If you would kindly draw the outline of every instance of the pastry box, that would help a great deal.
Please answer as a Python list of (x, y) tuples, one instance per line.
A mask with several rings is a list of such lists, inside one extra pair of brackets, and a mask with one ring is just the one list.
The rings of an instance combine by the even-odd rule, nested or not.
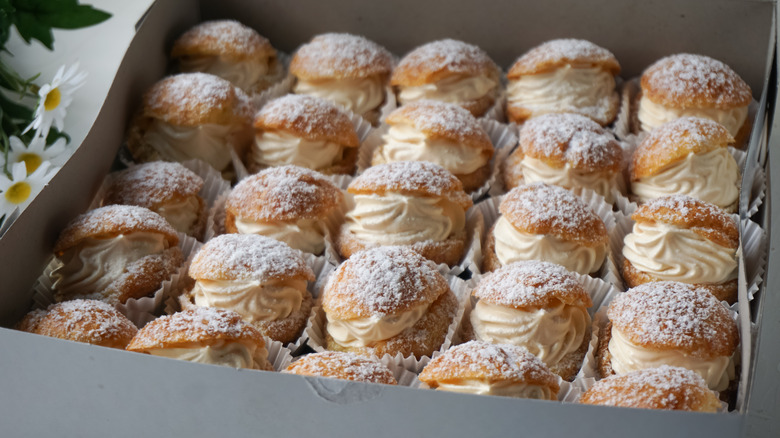
[[(367, 2), (351, 0), (285, 2), (278, 0), (158, 0), (138, 22), (136, 33), (126, 53), (95, 122), (81, 147), (0, 240), (0, 346), (0, 424), (4, 436), (44, 436), (55, 432), (63, 436), (134, 436), (145, 433), (180, 436), (339, 436), (368, 433), (374, 436), (579, 436), (706, 436), (710, 437), (775, 436), (780, 426), (780, 347), (775, 339), (780, 327), (780, 279), (774, 276), (780, 266), (771, 220), (780, 205), (770, 198), (776, 184), (772, 174), (779, 171), (780, 119), (777, 115), (777, 2), (730, 0), (661, 0), (650, 2), (611, 0), (575, 1), (571, 0), (479, 2), (475, 0)], [(46, 264), (58, 234), (69, 220), (86, 210), (115, 159), (129, 121), (145, 90), (169, 71), (167, 52), (178, 35), (202, 20), (233, 17), (258, 30), (283, 52), (289, 53), (316, 34), (335, 30), (363, 35), (382, 44), (398, 56), (424, 42), (453, 37), (481, 46), (505, 69), (523, 52), (549, 39), (569, 37), (585, 38), (610, 49), (621, 63), (623, 80), (638, 77), (644, 68), (662, 56), (683, 52), (704, 54), (726, 62), (750, 84), (756, 104), (755, 118), (743, 175), (743, 187), (756, 187), (766, 196), (750, 218), (746, 198), (740, 212), (765, 229), (769, 248), (758, 260), (767, 262), (758, 290), (740, 289), (741, 377), (737, 409), (730, 413), (704, 414), (586, 406), (578, 404), (464, 395), (235, 369), (170, 360), (23, 333), (10, 329), (32, 306), (33, 286)], [(741, 269), (753, 272), (764, 267), (746, 266), (743, 256)]]

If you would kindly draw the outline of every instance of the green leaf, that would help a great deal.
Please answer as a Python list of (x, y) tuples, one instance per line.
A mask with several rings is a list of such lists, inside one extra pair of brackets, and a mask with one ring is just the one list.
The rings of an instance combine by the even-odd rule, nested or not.
[(21, 12), (21, 11), (16, 14), (14, 23), (21, 37), (29, 44), (33, 38), (39, 41), (50, 50), (53, 50), (53, 43), (54, 39), (50, 27), (43, 24), (38, 21), (35, 15), (28, 12)]
[(6, 114), (15, 119), (23, 120), (28, 124), (32, 121), (34, 113), (33, 110), (19, 103), (13, 101), (2, 93), (0, 93), (0, 106)]
[(91, 26), (102, 22), (111, 17), (111, 14), (94, 8), (88, 5), (78, 5), (71, 9), (58, 11), (53, 13), (44, 13), (37, 15), (40, 22), (53, 28), (70, 29), (76, 29)]

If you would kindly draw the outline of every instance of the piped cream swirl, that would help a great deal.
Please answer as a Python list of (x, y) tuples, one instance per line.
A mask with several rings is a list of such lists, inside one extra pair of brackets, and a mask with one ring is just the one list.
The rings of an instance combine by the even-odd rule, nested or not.
[(729, 109), (707, 108), (670, 108), (653, 102), (644, 95), (640, 100), (637, 114), (642, 131), (649, 132), (663, 124), (682, 117), (698, 117), (712, 120), (722, 125), (728, 130), (732, 137), (736, 137), (739, 131), (743, 125), (748, 115), (748, 106), (740, 107)]
[(689, 369), (697, 373), (704, 379), (711, 390), (722, 391), (728, 388), (729, 381), (735, 377), (735, 368), (733, 360), (728, 356), (720, 356), (710, 359), (696, 358), (676, 350), (661, 350), (645, 348), (631, 343), (620, 331), (613, 327), (611, 333), (611, 337), (608, 348), (612, 358), (611, 365), (616, 374), (625, 374), (629, 372), (649, 368), (654, 368), (662, 365), (677, 366)]
[(626, 235), (624, 242), (623, 255), (637, 269), (661, 280), (675, 281), (693, 284), (703, 283), (712, 284), (722, 283), (737, 278), (736, 248), (727, 248), (705, 238), (691, 230), (668, 224), (639, 222), (634, 225), (632, 233)]
[(247, 322), (269, 322), (286, 318), (291, 314), (299, 311), (306, 292), (306, 280), (275, 280), (262, 282), (258, 280), (197, 280), (191, 293), (197, 306), (218, 308), (232, 310), (238, 313)]
[(723, 209), (733, 209), (739, 195), (739, 171), (736, 161), (726, 148), (718, 148), (712, 151), (700, 154), (689, 153), (687, 157), (667, 167), (652, 175), (644, 177), (632, 182), (631, 187), (633, 193), (643, 202), (663, 196), (678, 195), (685, 195), (714, 204)]
[(510, 344), (525, 347), (548, 366), (555, 366), (568, 354), (579, 350), (591, 321), (586, 309), (561, 303), (549, 309), (539, 308), (532, 308), (521, 310), (493, 304), (480, 300), (473, 309), (470, 318), (476, 337), (481, 340), (495, 344)]
[(376, 316), (346, 320), (333, 319), (327, 314), (327, 325), (326, 330), (339, 345), (355, 348), (360, 347), (370, 347), (380, 341), (394, 337), (411, 327), (422, 317), (429, 308), (429, 304), (423, 304), (396, 315)]
[(398, 98), (401, 105), (422, 100), (432, 100), (458, 104), (477, 100), (491, 94), (496, 94), (498, 82), (486, 76), (477, 76), (467, 77), (457, 75), (450, 76), (439, 81), (418, 86), (406, 86), (400, 87)]
[(173, 227), (177, 231), (186, 234), (190, 232), (193, 226), (199, 219), (201, 204), (197, 196), (191, 196), (181, 201), (164, 204), (153, 210), (164, 217)]
[(571, 164), (567, 163), (561, 168), (555, 168), (538, 159), (526, 155), (521, 162), (522, 172), (525, 184), (540, 182), (560, 186), (579, 194), (584, 189), (590, 189), (605, 198), (606, 202), (613, 202), (612, 190), (624, 193), (626, 187), (621, 172), (594, 172), (584, 171), (572, 168)]
[(236, 86), (247, 92), (259, 91), (267, 82), (269, 76), (273, 74), (269, 63), (270, 59), (266, 57), (261, 57), (251, 58), (240, 61), (235, 61), (222, 56), (188, 56), (180, 58), (180, 68), (182, 72), (199, 72), (208, 73), (222, 78), (232, 83)]
[(340, 144), (323, 140), (307, 140), (286, 132), (278, 131), (266, 131), (256, 137), (251, 154), (252, 160), (261, 168), (274, 166), (295, 165), (315, 170), (320, 170), (331, 166), (342, 158), (344, 147)]
[(162, 160), (180, 162), (195, 158), (199, 159), (209, 164), (216, 169), (221, 171), (226, 169), (231, 163), (230, 150), (232, 146), (228, 140), (233, 130), (232, 126), (226, 126), (214, 124), (206, 124), (194, 127), (176, 126), (167, 123), (160, 120), (154, 119), (144, 135), (144, 141), (156, 150)]
[(494, 231), (496, 256), (502, 265), (506, 265), (516, 261), (527, 260), (540, 260), (555, 263), (563, 266), (569, 270), (585, 275), (598, 270), (606, 257), (606, 245), (591, 247), (583, 246), (575, 242), (569, 242), (550, 235), (525, 233), (515, 228), (505, 217), (501, 216), (496, 223)]
[(209, 346), (186, 348), (169, 348), (149, 349), (148, 353), (155, 356), (200, 363), (233, 367), (239, 368), (265, 370), (270, 368), (267, 359), (269, 352), (264, 348), (237, 342), (221, 341)]
[(460, 393), (511, 397), (528, 399), (549, 400), (555, 400), (552, 390), (548, 387), (523, 383), (507, 381), (486, 382), (481, 380), (469, 379), (460, 379), (456, 381), (449, 381), (446, 383), (438, 383), (437, 390)]
[(322, 253), (325, 247), (325, 236), (326, 232), (324, 224), (321, 220), (309, 219), (302, 219), (295, 223), (277, 222), (267, 222), (263, 223), (237, 218), (235, 224), (239, 233), (244, 234), (257, 234), (265, 236), (284, 242), (294, 249), (314, 254), (318, 254)]
[(354, 207), (346, 216), (346, 228), (359, 239), (383, 245), (407, 245), (428, 240), (442, 241), (463, 230), (465, 226), (465, 212), (461, 206), (442, 198), (415, 196), (408, 196), (389, 192), (383, 195), (353, 195)]
[(354, 79), (335, 79), (311, 81), (298, 80), (292, 91), (296, 94), (305, 94), (326, 99), (336, 103), (359, 115), (363, 115), (378, 108), (385, 101), (385, 92), (384, 85), (380, 77), (369, 77)]

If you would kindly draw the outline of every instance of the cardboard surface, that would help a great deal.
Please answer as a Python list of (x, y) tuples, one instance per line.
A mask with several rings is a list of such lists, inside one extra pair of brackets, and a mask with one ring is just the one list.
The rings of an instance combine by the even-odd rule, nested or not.
[[(0, 342), (10, 354), (0, 355), (0, 426), (4, 436), (77, 436), (136, 436), (141, 433), (182, 436), (246, 435), (269, 436), (342, 436), (369, 431), (372, 436), (566, 436), (691, 436), (732, 437), (744, 432), (751, 414), (712, 415), (618, 409), (454, 394), (331, 381), (178, 362), (0, 329)], [(318, 32), (343, 31), (365, 34), (400, 55), (418, 44), (447, 36), (481, 45), (505, 68), (527, 49), (553, 37), (585, 37), (614, 51), (624, 68), (623, 77), (632, 77), (657, 58), (680, 51), (704, 53), (726, 61), (748, 81), (759, 96), (767, 69), (766, 55), (773, 40), (774, 2), (725, 0), (664, 0), (629, 2), (619, 0), (522, 2), (504, 0), (486, 3), (470, 0), (457, 2), (401, 0), (367, 5), (356, 0), (286, 2), (237, 0), (207, 1), (161, 0), (154, 5), (128, 50), (96, 122), (77, 153), (0, 241), (0, 303), (0, 325), (10, 326), (30, 307), (30, 287), (41, 271), (60, 229), (88, 206), (122, 141), (125, 128), (144, 91), (167, 71), (166, 52), (177, 35), (202, 19), (233, 17), (255, 27), (279, 48), (288, 52)], [(774, 370), (761, 368), (763, 378), (777, 382), (777, 363)], [(758, 390), (761, 399), (773, 399), (763, 388)], [(755, 415), (764, 418), (772, 414), (756, 409)], [(779, 406), (775, 391), (773, 407)]]

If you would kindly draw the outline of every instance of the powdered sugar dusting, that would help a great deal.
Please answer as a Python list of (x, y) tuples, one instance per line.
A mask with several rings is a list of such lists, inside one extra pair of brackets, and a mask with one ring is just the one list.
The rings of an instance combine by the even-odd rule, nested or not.
[(179, 197), (184, 197), (197, 194), (204, 183), (203, 179), (179, 163), (171, 162), (152, 162), (138, 165), (125, 170), (109, 175), (109, 188), (104, 202), (108, 203), (129, 204), (150, 208)]
[(575, 169), (590, 170), (617, 169), (621, 166), (623, 152), (614, 135), (589, 118), (576, 114), (565, 113), (561, 114), (547, 114), (528, 120), (523, 126), (520, 132), (520, 141), (524, 154), (539, 159), (551, 159), (568, 163)]
[(144, 207), (125, 205), (109, 205), (92, 210), (75, 218), (61, 235), (65, 236), (77, 230), (78, 234), (84, 236), (96, 235), (111, 229), (131, 229), (138, 228), (146, 230), (152, 229), (159, 230), (168, 235), (176, 235), (175, 231), (167, 221), (161, 216)]
[(342, 127), (346, 125), (351, 126), (348, 116), (338, 107), (327, 100), (307, 95), (290, 94), (274, 100), (265, 105), (257, 115), (256, 120), (260, 119), (267, 125), (281, 125), (289, 123), (294, 125), (298, 129), (305, 133), (306, 138), (337, 138), (341, 136), (340, 132)]
[(331, 275), (323, 291), (323, 305), (329, 312), (342, 313), (356, 312), (363, 313), (360, 317), (384, 316), (393, 314), (412, 305), (431, 304), (446, 287), (446, 282), (434, 264), (408, 248), (388, 246), (369, 249), (354, 254)]
[[(487, 134), (475, 117), (470, 112), (459, 105), (436, 101), (419, 101), (402, 106), (395, 111), (404, 114), (413, 121), (414, 127), (424, 132), (436, 133), (458, 142), (470, 142), (469, 140), (475, 138), (481, 138), (484, 144), (490, 144), (490, 140)], [(392, 114), (388, 117), (392, 119)]]
[(684, 195), (672, 195), (653, 199), (642, 205), (634, 214), (634, 218), (652, 212), (653, 218), (663, 222), (674, 223), (680, 220), (680, 218), (686, 218), (686, 222), (695, 223), (706, 223), (710, 221), (710, 218), (714, 217), (721, 223), (729, 224), (735, 235), (738, 227), (730, 215), (715, 205)]
[[(259, 56), (263, 54), (263, 49), (269, 45), (268, 41), (252, 29), (234, 20), (216, 20), (198, 24), (187, 32), (177, 41), (176, 45), (182, 44), (185, 45), (193, 44), (198, 41), (208, 45), (207, 49), (229, 48), (230, 51), (245, 54), (248, 56)], [(177, 48), (173, 47), (175, 53)]]
[(298, 68), (316, 72), (318, 77), (329, 78), (359, 78), (377, 74), (388, 74), (392, 68), (393, 63), (392, 56), (387, 50), (375, 43), (363, 37), (344, 33), (327, 33), (314, 37), (311, 42), (300, 47), (294, 56), (290, 69), (292, 73), (297, 75), (296, 70)]
[(578, 280), (576, 276), (562, 266), (552, 263), (540, 261), (522, 261), (509, 264), (488, 274), (483, 278), (474, 290), (473, 295), (494, 304), (514, 307), (545, 306), (559, 301), (571, 305), (581, 305), (589, 308), (592, 304), (589, 296)]
[(599, 381), (588, 391), (582, 397), (582, 403), (628, 407), (652, 407), (658, 409), (681, 409), (692, 410), (708, 392), (711, 399), (717, 400), (708, 388), (704, 379), (695, 372), (685, 368), (663, 365), (657, 368), (650, 368), (631, 372), (620, 376), (616, 375), (608, 377)]
[(226, 110), (226, 106), (232, 103), (230, 99), (235, 92), (234, 87), (230, 82), (213, 75), (202, 73), (183, 73), (166, 78), (156, 84), (148, 93), (145, 99), (146, 103), (153, 112), (166, 113), (169, 107), (179, 108), (198, 109), (206, 113), (215, 109)]
[(682, 117), (666, 123), (653, 130), (640, 144), (635, 151), (635, 155), (651, 154), (662, 157), (673, 156), (673, 152), (677, 150), (684, 144), (691, 145), (705, 150), (709, 150), (719, 147), (726, 147), (727, 143), (723, 139), (731, 139), (725, 127), (712, 120), (694, 117)]
[(576, 39), (556, 39), (544, 43), (532, 49), (518, 59), (515, 63), (530, 66), (545, 64), (554, 64), (561, 62), (575, 64), (579, 62), (595, 63), (599, 64), (604, 63), (617, 63), (613, 54), (608, 50), (586, 40)]
[(653, 282), (638, 286), (616, 297), (609, 307), (608, 315), (614, 327), (633, 342), (645, 346), (661, 346), (684, 349), (694, 356), (707, 358), (722, 355), (724, 348), (732, 351), (736, 346), (736, 324), (731, 318), (727, 309), (708, 291), (689, 284), (673, 282)]
[(431, 70), (436, 71), (446, 70), (455, 74), (468, 74), (473, 72), (475, 65), (480, 67), (486, 64), (494, 65), (488, 54), (477, 46), (453, 39), (446, 39), (428, 43), (418, 47), (409, 53), (398, 63), (397, 70), (403, 70), (414, 69), (416, 65), (427, 64)]
[(390, 370), (380, 362), (372, 358), (368, 358), (347, 352), (325, 351), (325, 352), (310, 354), (303, 357), (288, 367), (286, 372), (297, 374), (340, 378), (355, 381), (396, 384), (396, 382)]
[(285, 243), (263, 236), (252, 234), (224, 234), (216, 237), (208, 241), (195, 256), (190, 269), (190, 274), (197, 279), (210, 277), (209, 273), (222, 272), (227, 272), (233, 279), (238, 280), (284, 278), (304, 272), (308, 280), (314, 280), (314, 275), (298, 251), (294, 250)]
[(38, 326), (40, 334), (51, 336), (57, 334), (67, 334), (68, 338), (76, 340), (98, 342), (130, 333), (135, 333), (136, 328), (129, 320), (112, 306), (101, 301), (77, 299), (52, 305), (48, 307)]
[[(547, 226), (566, 235), (581, 235), (581, 229), (593, 221), (602, 222), (600, 227), (606, 235), (606, 229), (601, 220), (577, 197), (566, 189), (557, 186), (540, 183), (535, 183), (530, 185), (520, 186), (513, 189), (504, 197), (499, 207), (501, 214), (511, 214), (513, 219), (513, 225), (518, 226), (523, 225), (527, 228), (537, 228)], [(589, 236), (598, 241), (597, 236)], [(522, 224), (514, 223), (518, 221), (522, 220)]]
[(243, 322), (238, 314), (228, 310), (205, 307), (195, 307), (185, 311), (157, 318), (142, 328), (136, 337), (144, 339), (146, 343), (151, 343), (159, 345), (165, 345), (174, 336), (192, 341), (222, 338), (238, 339), (244, 335), (247, 328), (251, 328), (248, 323)]
[(676, 54), (658, 60), (643, 73), (642, 80), (642, 88), (651, 90), (655, 93), (662, 93), (669, 102), (680, 101), (685, 102), (690, 100), (692, 96), (705, 96), (708, 102), (707, 106), (712, 106), (718, 108), (730, 108), (736, 105), (743, 106), (749, 104), (752, 99), (750, 88), (729, 66), (722, 62), (706, 56), (694, 54)]
[(421, 161), (399, 161), (370, 167), (350, 184), (349, 188), (359, 190), (364, 187), (376, 188), (381, 187), (387, 187), (404, 194), (413, 194), (421, 192), (433, 196), (446, 196), (460, 203), (462, 198), (467, 197), (459, 180), (451, 173), (442, 167), (432, 163)]

